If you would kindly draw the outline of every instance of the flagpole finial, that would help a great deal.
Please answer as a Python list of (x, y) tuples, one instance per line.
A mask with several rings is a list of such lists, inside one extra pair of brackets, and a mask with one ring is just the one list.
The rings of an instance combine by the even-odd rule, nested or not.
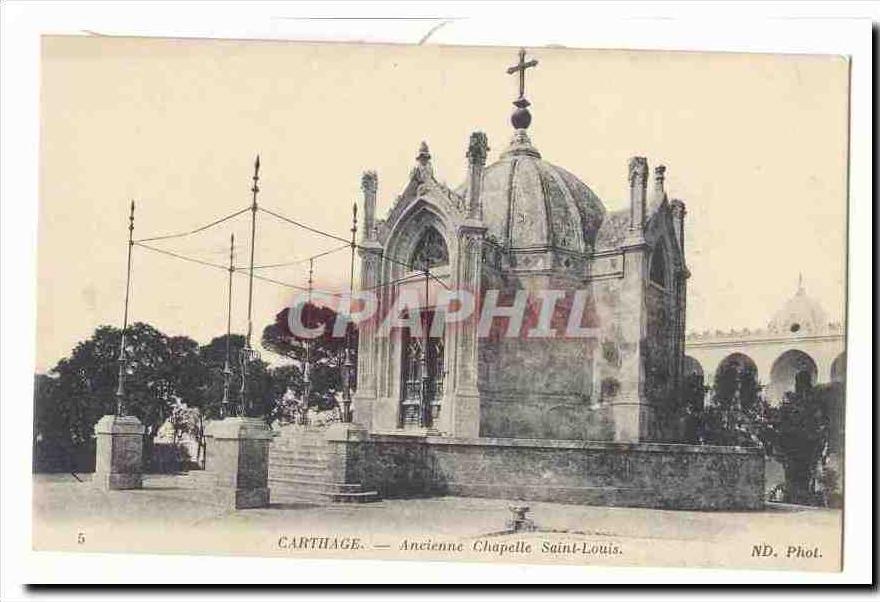
[(256, 211), (256, 196), (260, 189), (258, 185), (259, 178), (260, 164), (260, 156), (261, 155), (257, 154), (254, 164), (254, 173), (252, 177), (253, 183), (251, 190), (254, 195), (252, 208)]

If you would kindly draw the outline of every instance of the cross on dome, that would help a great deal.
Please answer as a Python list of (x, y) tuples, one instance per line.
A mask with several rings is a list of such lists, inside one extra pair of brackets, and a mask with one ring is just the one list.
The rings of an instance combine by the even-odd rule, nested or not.
[(539, 61), (533, 59), (529, 61), (525, 61), (526, 52), (524, 48), (521, 48), (519, 52), (519, 63), (508, 68), (506, 73), (510, 74), (519, 73), (519, 99), (524, 99), (525, 74), (526, 69), (536, 67)]
[(529, 127), (531, 120), (531, 115), (527, 108), (531, 104), (525, 97), (525, 72), (528, 68), (537, 67), (538, 61), (534, 59), (527, 61), (525, 60), (526, 52), (522, 47), (519, 52), (519, 62), (515, 65), (508, 68), (506, 73), (510, 74), (519, 73), (519, 96), (513, 103), (517, 108), (514, 112), (511, 118), (511, 122), (514, 128), (518, 130), (523, 130)]

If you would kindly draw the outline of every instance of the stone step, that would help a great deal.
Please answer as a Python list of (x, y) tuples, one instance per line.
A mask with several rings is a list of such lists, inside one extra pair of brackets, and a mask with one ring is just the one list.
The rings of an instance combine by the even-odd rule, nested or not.
[(317, 489), (309, 489), (283, 486), (279, 485), (274, 488), (270, 482), (270, 494), (273, 502), (288, 503), (294, 503), (299, 502), (325, 504), (332, 503), (364, 503), (380, 501), (377, 491), (347, 492), (336, 492)]
[(319, 494), (311, 495), (300, 492), (295, 492), (277, 491), (270, 489), (270, 503), (304, 503), (318, 505), (324, 505), (328, 503), (326, 497)]
[(332, 458), (326, 457), (301, 454), (280, 454), (278, 455), (270, 455), (269, 461), (285, 464), (296, 463), (311, 464), (320, 463), (324, 465)]
[(269, 457), (283, 458), (288, 457), (307, 457), (326, 458), (332, 455), (328, 452), (324, 451), (318, 452), (308, 451), (300, 449), (288, 450), (271, 450), (270, 448)]
[(305, 490), (311, 490), (332, 493), (363, 493), (363, 488), (360, 483), (347, 483), (329, 482), (325, 480), (298, 477), (290, 478), (273, 478), (269, 478), (270, 487), (277, 486), (284, 488), (293, 487)]
[(283, 465), (273, 464), (269, 466), (269, 474), (285, 475), (290, 474), (317, 475), (323, 475), (327, 473), (327, 469), (326, 466), (303, 465)]
[(306, 446), (311, 448), (326, 447), (328, 443), (323, 439), (316, 439), (312, 440), (306, 439), (301, 440), (287, 439), (281, 439), (275, 438), (271, 444), (272, 446), (287, 447), (293, 447)]
[(288, 457), (295, 456), (312, 457), (325, 458), (331, 455), (328, 450), (310, 450), (299, 448), (294, 449), (269, 449), (269, 457), (283, 458)]
[(301, 469), (306, 470), (314, 470), (327, 471), (329, 464), (326, 462), (321, 462), (297, 460), (286, 460), (282, 461), (273, 461), (269, 463), (269, 470), (288, 471), (293, 471)]
[(315, 456), (326, 456), (331, 455), (329, 450), (325, 449), (315, 450), (299, 447), (289, 449), (276, 449), (270, 448), (269, 453), (271, 455), (292, 455)]
[(334, 503), (344, 503), (348, 504), (355, 503), (368, 503), (381, 501), (377, 491), (367, 491), (366, 492), (354, 493), (345, 493), (331, 494), (331, 501)]
[(323, 461), (303, 460), (298, 459), (294, 460), (272, 461), (269, 464), (270, 471), (273, 467), (279, 470), (313, 469), (325, 471), (329, 465), (327, 462)]
[(297, 435), (296, 434), (290, 435), (279, 435), (273, 439), (274, 442), (297, 443), (302, 443), (306, 442), (309, 443), (322, 444), (326, 442), (325, 433), (317, 433), (319, 434)]
[(328, 477), (326, 471), (270, 471), (268, 475), (269, 480), (285, 481), (286, 480), (328, 482)]

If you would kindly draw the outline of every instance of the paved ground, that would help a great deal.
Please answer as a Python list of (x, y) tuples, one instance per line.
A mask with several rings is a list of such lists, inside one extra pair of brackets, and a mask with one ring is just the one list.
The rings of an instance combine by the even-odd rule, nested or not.
[[(277, 505), (262, 509), (229, 511), (210, 503), (193, 478), (185, 476), (146, 476), (143, 490), (103, 492), (69, 475), (36, 475), (34, 485), (34, 546), (45, 549), (67, 548), (78, 549), (73, 543), (78, 536), (101, 549), (170, 551), (278, 554), (280, 536), (358, 536), (378, 547), (398, 549), (403, 540), (429, 536), (436, 541), (474, 541), (484, 537), (505, 540), (515, 536), (500, 535), (510, 514), (507, 500), (448, 497), (383, 501), (374, 504), (325, 506)], [(702, 512), (596, 507), (535, 502), (527, 505), (539, 531), (525, 536), (544, 541), (588, 540), (623, 545), (630, 562), (724, 566), (733, 549), (738, 560), (748, 564), (794, 565), (796, 558), (785, 558), (788, 546), (802, 546), (805, 551), (821, 545), (821, 559), (799, 559), (798, 568), (833, 570), (837, 563), (841, 516), (837, 510), (796, 507), (774, 504), (759, 512)], [(769, 543), (778, 551), (775, 559), (754, 558), (753, 546)], [(172, 535), (185, 532), (186, 538)]]

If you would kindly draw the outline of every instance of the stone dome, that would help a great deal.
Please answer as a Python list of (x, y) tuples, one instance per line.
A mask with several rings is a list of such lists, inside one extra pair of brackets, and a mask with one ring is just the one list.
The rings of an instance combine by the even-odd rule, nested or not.
[(605, 209), (601, 201), (589, 187), (568, 171), (542, 160), (540, 154), (531, 143), (525, 129), (518, 129), (510, 145), (497, 161), (486, 167), (483, 174), (481, 195), (484, 221), (490, 234), (512, 251), (549, 248), (578, 253), (589, 253), (593, 248), (597, 233), (605, 216)]
[(769, 325), (770, 331), (790, 333), (815, 332), (824, 330), (828, 323), (827, 314), (817, 301), (807, 295), (801, 280), (795, 295), (788, 299), (785, 303), (774, 315)]

